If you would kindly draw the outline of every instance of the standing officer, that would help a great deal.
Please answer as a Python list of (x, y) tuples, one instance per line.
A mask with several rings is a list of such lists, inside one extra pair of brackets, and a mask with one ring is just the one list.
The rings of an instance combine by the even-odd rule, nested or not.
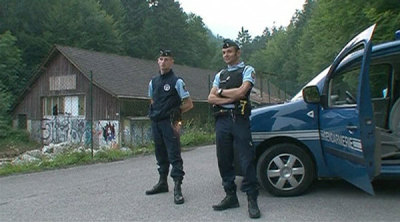
[(258, 190), (258, 185), (256, 177), (256, 171), (254, 163), (255, 153), (252, 145), (249, 116), (251, 112), (251, 106), (249, 98), (251, 90), (255, 81), (255, 72), (253, 67), (245, 65), (240, 59), (241, 52), (237, 43), (225, 38), (222, 48), (223, 61), (227, 64), (227, 68), (220, 71), (215, 77), (212, 88), (208, 97), (208, 102), (214, 106), (214, 112), (216, 120), (216, 141), (218, 165), (220, 174), (222, 178), (222, 184), (226, 193), (226, 197), (218, 204), (212, 206), (214, 210), (222, 210), (239, 207), (239, 203), (236, 193), (234, 162), (234, 156), (235, 150), (238, 155), (239, 164), (244, 177), (240, 191), (246, 192), (248, 197), (248, 210), (250, 218), (260, 218), (260, 211), (257, 204)]
[(181, 114), (188, 111), (194, 107), (188, 91), (186, 90), (184, 81), (176, 76), (172, 69), (174, 62), (172, 54), (170, 50), (160, 50), (160, 54), (158, 59), (159, 71), (160, 75), (153, 77), (149, 84), (149, 95), (151, 102), (149, 113), (155, 145), (155, 154), (157, 162), (159, 175), (160, 175), (159, 182), (151, 189), (146, 191), (146, 195), (150, 195), (164, 192), (168, 192), (167, 178), (169, 171), (169, 166), (171, 163), (172, 167), (170, 176), (173, 178), (175, 184), (174, 191), (174, 204), (181, 204), (185, 202), (181, 191), (181, 186), (184, 174), (183, 167), (183, 161), (181, 157), (180, 138), (179, 134), (181, 121)]

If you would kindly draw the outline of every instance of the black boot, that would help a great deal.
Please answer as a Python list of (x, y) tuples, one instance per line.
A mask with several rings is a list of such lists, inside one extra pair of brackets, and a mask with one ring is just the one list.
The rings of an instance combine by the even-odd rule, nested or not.
[(257, 202), (257, 194), (249, 195), (248, 193), (248, 207), (249, 217), (252, 218), (259, 218), (260, 216), (260, 211)]
[(150, 195), (159, 193), (168, 192), (168, 186), (167, 179), (167, 175), (160, 175), (159, 181), (152, 189), (145, 191), (146, 195)]
[(177, 204), (182, 204), (184, 203), (184, 199), (182, 194), (181, 187), (182, 182), (181, 180), (177, 180), (175, 181), (174, 194), (174, 203)]
[(226, 195), (225, 197), (219, 204), (215, 205), (212, 206), (214, 210), (219, 211), (225, 210), (231, 208), (235, 208), (239, 207), (239, 204), (238, 199), (236, 193), (236, 191), (232, 190), (230, 191), (226, 191)]

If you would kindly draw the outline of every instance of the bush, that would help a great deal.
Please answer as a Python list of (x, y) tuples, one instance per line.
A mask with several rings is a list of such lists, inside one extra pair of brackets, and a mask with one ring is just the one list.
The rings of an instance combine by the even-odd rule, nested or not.
[(9, 128), (7, 131), (6, 137), (0, 137), (0, 157), (11, 157), (16, 156), (26, 151), (39, 148), (40, 144), (37, 142), (30, 139), (29, 133), (25, 130), (24, 130)]
[(105, 161), (112, 161), (121, 160), (129, 156), (129, 153), (116, 149), (110, 149), (106, 150), (97, 152), (94, 156), (94, 160)]
[(196, 122), (196, 121), (191, 120), (186, 122), (185, 121), (184, 126), (182, 131), (181, 142), (181, 146), (185, 147), (188, 146), (196, 146), (214, 143), (215, 139), (215, 135), (213, 125), (212, 127), (211, 123), (207, 123), (202, 125)]

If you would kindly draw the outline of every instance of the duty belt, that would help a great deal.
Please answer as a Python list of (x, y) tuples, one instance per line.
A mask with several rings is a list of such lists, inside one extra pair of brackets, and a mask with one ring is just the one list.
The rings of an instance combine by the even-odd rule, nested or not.
[(232, 108), (233, 109), (229, 108), (221, 108), (216, 111), (214, 113), (215, 116), (223, 115), (232, 114), (234, 113), (234, 109)]

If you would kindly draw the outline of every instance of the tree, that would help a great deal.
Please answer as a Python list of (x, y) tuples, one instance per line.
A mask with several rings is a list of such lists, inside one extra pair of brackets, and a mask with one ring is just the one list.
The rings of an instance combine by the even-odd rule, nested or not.
[(145, 26), (145, 21), (147, 17), (149, 17), (152, 9), (151, 9), (146, 1), (142, 0), (121, 0), (125, 13), (121, 22), (124, 29), (121, 33), (125, 50), (129, 56), (140, 58), (147, 58), (146, 53), (148, 50), (143, 42), (147, 41), (143, 34), (143, 30)]
[(368, 1), (368, 6), (364, 10), (366, 16), (369, 20), (378, 23), (374, 36), (374, 42), (379, 42), (386, 41), (394, 39), (394, 32), (399, 29), (400, 13), (400, 1), (394, 0), (378, 0), (374, 1)]
[(105, 11), (101, 9), (101, 6), (98, 1), (92, 0), (82, 1), (78, 0), (60, 1), (50, 1), (52, 5), (51, 10), (47, 12), (47, 18), (42, 22), (45, 30), (43, 36), (46, 41), (52, 45), (55, 44), (60, 44), (87, 49), (108, 52), (123, 53), (122, 43), (119, 32), (116, 26), (117, 22)]
[[(51, 6), (48, 1), (42, 1), (38, 5), (36, 1), (24, 0), (19, 1), (5, 0), (0, 0), (1, 13), (0, 14), (0, 33), (3, 33), (8, 30), (18, 39), (17, 46), (21, 49), (23, 60), (27, 66), (28, 70), (37, 65), (48, 51), (50, 47), (42, 35), (44, 31), (42, 24), (45, 17)], [(27, 77), (30, 74), (26, 73)]]
[(165, 0), (159, 2), (157, 7), (154, 7), (150, 14), (151, 16), (147, 17), (145, 21), (142, 35), (146, 41), (141, 43), (147, 47), (146, 58), (154, 58), (160, 48), (169, 48), (174, 51), (175, 57), (175, 61), (179, 64), (187, 64), (191, 54), (186, 49), (186, 44), (191, 40), (189, 35), (186, 31), (187, 24), (186, 21), (187, 17), (180, 7), (178, 2), (171, 0)]
[(0, 138), (7, 136), (10, 126), (10, 118), (8, 112), (16, 95), (20, 92), (22, 84), (18, 84), (22, 82), (21, 74), (23, 67), (21, 56), (21, 52), (16, 45), (17, 39), (12, 35), (10, 31), (6, 31), (6, 32), (0, 35)]
[(88, 49), (110, 52), (118, 52), (122, 51), (120, 36), (113, 18), (101, 9), (99, 2), (95, 0), (88, 0), (86, 1), (74, 0), (65, 1), (61, 0), (41, 0), (39, 5), (38, 1), (24, 0), (17, 1), (9, 0), (0, 0), (1, 9), (0, 20), (0, 33), (9, 30), (18, 38), (17, 46), (22, 50), (22, 56), (23, 60), (27, 65), (27, 71), (25, 75), (29, 76), (42, 61), (48, 53), (53, 44), (61, 44)]
[(244, 27), (241, 27), (241, 30), (240, 30), (236, 39), (236, 43), (237, 41), (239, 45), (242, 53), (241, 56), (244, 61), (248, 61), (249, 58), (252, 52), (251, 48), (252, 38), (247, 29), (244, 29)]
[(238, 36), (236, 40), (239, 44), (240, 47), (242, 47), (251, 43), (252, 42), (252, 38), (250, 34), (249, 35), (249, 31), (242, 26), (240, 32), (239, 30)]
[(26, 80), (22, 74), (24, 67), (21, 56), (21, 50), (16, 46), (17, 39), (12, 35), (10, 31), (6, 31), (6, 32), (0, 35), (0, 86), (4, 92), (8, 93), (11, 95), (17, 95), (22, 89), (23, 84)]
[(210, 67), (210, 58), (214, 57), (215, 53), (215, 44), (212, 43), (209, 38), (209, 34), (210, 30), (208, 30), (203, 22), (202, 18), (192, 13), (187, 16), (189, 17), (186, 19), (187, 25), (186, 31), (190, 37), (189, 41), (186, 43), (186, 47), (181, 50), (187, 50), (187, 54), (191, 56), (184, 62), (188, 65), (196, 67), (206, 68)]
[(4, 86), (0, 83), (0, 139), (2, 139), (6, 137), (7, 136), (10, 129), (10, 118), (8, 112), (7, 112), (10, 107), (11, 101), (10, 96), (11, 98), (11, 94), (8, 92), (4, 90)]

